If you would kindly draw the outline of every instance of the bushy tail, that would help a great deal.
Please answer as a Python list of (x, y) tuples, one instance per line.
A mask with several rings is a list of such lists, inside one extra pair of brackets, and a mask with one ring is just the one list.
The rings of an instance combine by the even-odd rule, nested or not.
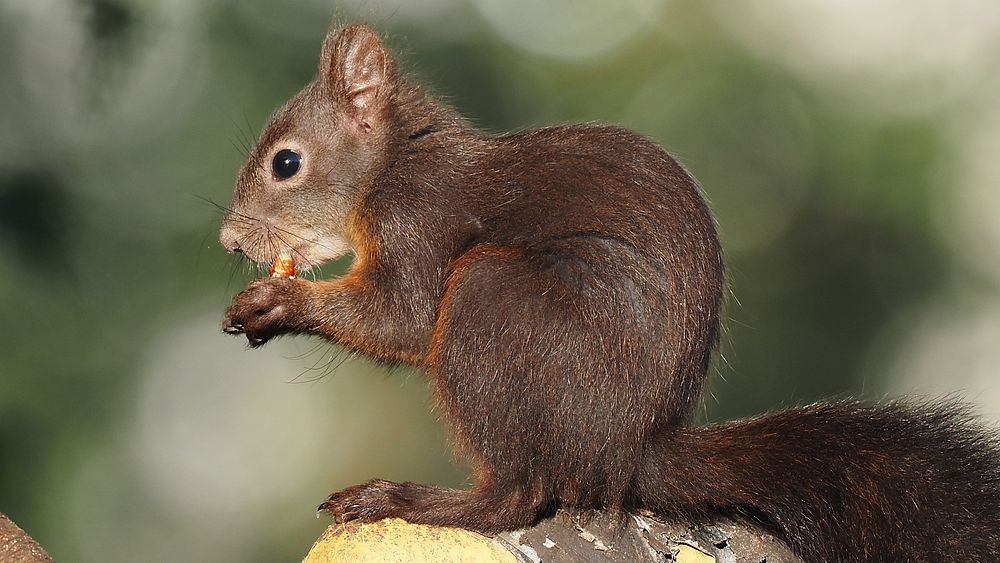
[(875, 407), (852, 403), (830, 403), (798, 408), (753, 419), (700, 428), (684, 429), (653, 444), (636, 485), (637, 503), (663, 515), (697, 519), (725, 513), (751, 519), (782, 538), (806, 561), (1000, 561), (1000, 450), (994, 437), (976, 425), (964, 407), (947, 404), (911, 405), (896, 403)]

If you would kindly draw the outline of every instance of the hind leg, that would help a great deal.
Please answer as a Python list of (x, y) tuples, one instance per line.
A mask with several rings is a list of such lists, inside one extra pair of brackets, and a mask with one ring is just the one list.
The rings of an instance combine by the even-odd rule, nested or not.
[(663, 387), (647, 384), (666, 370), (652, 362), (666, 355), (648, 353), (649, 340), (622, 339), (615, 334), (660, 334), (656, 300), (642, 284), (641, 264), (622, 264), (627, 249), (612, 255), (602, 242), (582, 237), (533, 251), (486, 245), (473, 248), (453, 264), (432, 336), (431, 351), (425, 364), (433, 381), (436, 403), (460, 451), (469, 457), (479, 477), (471, 490), (459, 491), (414, 484), (374, 481), (334, 494), (322, 507), (341, 520), (401, 517), (412, 522), (463, 527), (488, 532), (525, 527), (558, 506), (619, 508), (635, 467), (647, 427), (654, 423), (662, 398), (654, 394)]
[[(518, 399), (516, 387), (524, 382), (522, 365), (509, 354), (525, 347), (523, 332), (507, 326), (509, 318), (523, 315), (525, 283), (531, 272), (518, 271), (519, 250), (485, 246), (457, 261), (448, 283), (432, 339), (432, 351), (425, 364), (435, 385), (436, 401), (458, 446), (476, 468), (476, 484), (470, 490), (458, 490), (418, 484), (375, 480), (334, 493), (320, 507), (338, 521), (370, 521), (397, 516), (413, 523), (459, 527), (489, 533), (528, 527), (555, 508), (542, 477), (531, 467), (538, 454), (533, 432), (525, 431), (526, 411), (531, 405)], [(543, 419), (542, 413), (537, 413), (536, 429)]]

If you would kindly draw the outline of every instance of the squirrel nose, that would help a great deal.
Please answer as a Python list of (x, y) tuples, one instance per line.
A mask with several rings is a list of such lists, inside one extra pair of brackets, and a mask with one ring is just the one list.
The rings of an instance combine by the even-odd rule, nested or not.
[(227, 252), (232, 253), (243, 253), (243, 250), (241, 246), (239, 237), (235, 236), (231, 232), (227, 232), (229, 229), (224, 229), (220, 236), (220, 242)]

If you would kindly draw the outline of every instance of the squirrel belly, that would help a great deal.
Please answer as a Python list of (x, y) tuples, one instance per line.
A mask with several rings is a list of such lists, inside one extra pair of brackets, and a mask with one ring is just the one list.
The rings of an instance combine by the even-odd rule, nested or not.
[[(954, 406), (930, 405), (866, 407), (852, 402), (817, 405), (705, 428), (690, 426), (719, 336), (724, 289), (722, 250), (709, 209), (692, 177), (653, 141), (617, 126), (573, 125), (495, 136), (481, 133), (400, 73), (378, 34), (365, 24), (331, 30), (322, 48), (319, 77), (274, 114), (243, 167), (219, 239), (226, 248), (272, 268), (276, 276), (253, 281), (227, 308), (223, 331), (246, 336), (254, 347), (282, 334), (313, 334), (382, 361), (407, 363), (423, 368), (432, 382), (438, 409), (459, 450), (472, 463), (474, 486), (466, 490), (375, 480), (334, 493), (320, 506), (339, 522), (400, 517), (412, 522), (494, 532), (527, 527), (559, 508), (649, 509), (665, 516), (698, 519), (724, 514), (753, 519), (787, 541), (804, 558), (815, 561), (992, 560), (1000, 540), (999, 454), (993, 438)], [(353, 268), (338, 280), (310, 281), (297, 274), (341, 255), (348, 246), (355, 252)]]

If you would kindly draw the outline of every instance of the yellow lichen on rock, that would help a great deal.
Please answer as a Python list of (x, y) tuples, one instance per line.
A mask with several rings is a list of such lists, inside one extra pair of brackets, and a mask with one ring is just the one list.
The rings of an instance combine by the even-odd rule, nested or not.
[(700, 550), (685, 544), (679, 544), (676, 559), (677, 563), (715, 563), (716, 559), (712, 556), (703, 552)]
[(390, 562), (411, 563), (448, 561), (494, 563), (516, 563), (516, 558), (508, 551), (492, 540), (481, 535), (460, 529), (435, 527), (408, 523), (400, 519), (388, 519), (373, 523), (351, 523), (344, 525), (331, 525), (314, 544), (302, 563), (375, 563)]

